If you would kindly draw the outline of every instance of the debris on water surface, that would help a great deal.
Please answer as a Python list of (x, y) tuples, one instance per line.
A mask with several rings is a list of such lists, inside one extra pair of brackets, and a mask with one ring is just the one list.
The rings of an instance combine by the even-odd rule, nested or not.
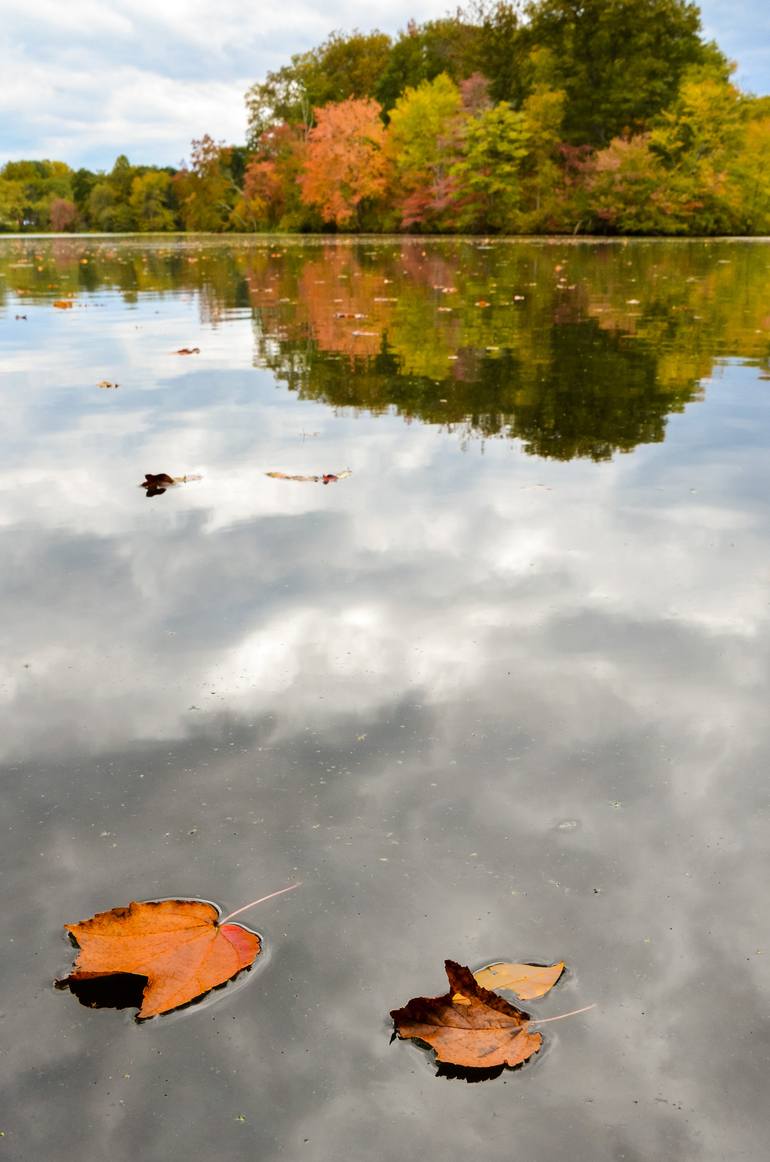
[(551, 965), (541, 965), (522, 963), (497, 962), (477, 971), (473, 975), (477, 983), (483, 987), (491, 989), (501, 989), (513, 992), (522, 1000), (536, 999), (546, 995), (561, 977), (565, 970), (565, 963), (561, 962)]
[(165, 473), (155, 474), (149, 473), (145, 473), (145, 478), (138, 486), (145, 489), (147, 497), (152, 497), (163, 494), (170, 487), (187, 482), (196, 481), (203, 478), (199, 475), (194, 475), (190, 474), (181, 476), (171, 476)]
[(265, 474), (270, 478), (294, 481), (321, 483), (325, 485), (336, 482), (352, 475), (352, 471), (347, 469), (337, 473), (327, 473), (319, 475), (308, 475), (288, 474), (278, 471), (270, 471)]
[(405, 1007), (391, 1011), (396, 1033), (400, 1039), (415, 1039), (428, 1045), (433, 1049), (441, 1066), (451, 1066), (453, 1076), (464, 1076), (469, 1082), (498, 1076), (504, 1068), (515, 1068), (540, 1050), (543, 1038), (541, 1034), (528, 1032), (529, 1015), (478, 984), (468, 968), (447, 959), (445, 966), (450, 988), (446, 995), (430, 998), (422, 997), (411, 999)]

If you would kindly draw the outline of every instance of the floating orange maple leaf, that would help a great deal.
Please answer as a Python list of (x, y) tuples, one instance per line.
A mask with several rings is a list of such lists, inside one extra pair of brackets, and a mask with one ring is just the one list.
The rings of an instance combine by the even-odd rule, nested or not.
[(132, 902), (127, 908), (119, 907), (82, 922), (65, 926), (80, 948), (72, 973), (62, 984), (71, 984), (117, 974), (133, 974), (147, 978), (138, 1019), (152, 1017), (183, 1005), (231, 979), (254, 961), (262, 948), (259, 936), (238, 924), (218, 924), (219, 912), (214, 905), (194, 900), (167, 900), (158, 902)]
[(58, 984), (76, 991), (81, 984), (105, 978), (130, 975), (147, 978), (137, 1019), (146, 1019), (184, 1005), (231, 979), (254, 962), (261, 949), (260, 936), (242, 926), (225, 922), (246, 909), (300, 886), (294, 884), (237, 910), (221, 922), (219, 909), (215, 905), (197, 900), (171, 900), (136, 902), (98, 914), (88, 920), (65, 926), (79, 949), (72, 973)]

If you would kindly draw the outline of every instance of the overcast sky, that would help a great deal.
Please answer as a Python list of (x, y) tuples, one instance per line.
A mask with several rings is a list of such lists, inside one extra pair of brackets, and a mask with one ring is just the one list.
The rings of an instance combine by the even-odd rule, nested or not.
[[(391, 0), (386, 9), (363, 8), (349, 0), (331, 0), (323, 6), (298, 0), (249, 4), (243, 0), (75, 0), (0, 0), (0, 162), (21, 157), (48, 157), (97, 168), (110, 168), (117, 153), (125, 151), (134, 162), (177, 165), (188, 153), (191, 138), (207, 132), (219, 140), (242, 141), (245, 134), (244, 92), (249, 85), (294, 53), (314, 46), (333, 29), (378, 28), (394, 34), (412, 16), (420, 21), (443, 14), (454, 5), (446, 0)], [(762, 0), (705, 0), (702, 7), (705, 30), (738, 65), (737, 78), (741, 86), (757, 93), (770, 93), (770, 10)]]

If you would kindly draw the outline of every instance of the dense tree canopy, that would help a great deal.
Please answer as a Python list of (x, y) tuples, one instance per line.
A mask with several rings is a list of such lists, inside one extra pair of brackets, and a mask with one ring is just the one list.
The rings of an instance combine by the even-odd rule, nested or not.
[(703, 43), (700, 34), (700, 14), (696, 5), (685, 0), (539, 0), (528, 7), (529, 21), (521, 35), (534, 48), (548, 50), (552, 85), (566, 94), (565, 140), (602, 147), (619, 134), (644, 131), (655, 116), (675, 99), (680, 81), (688, 68), (710, 62), (726, 65), (715, 47)]
[(770, 187), (763, 158), (770, 134), (770, 98), (742, 94), (731, 81), (732, 67), (714, 44), (703, 40), (699, 9), (688, 0), (478, 0), (474, 6), (442, 19), (410, 24), (394, 39), (379, 31), (334, 32), (322, 43), (257, 81), (247, 92), (248, 146), (225, 145), (205, 135), (193, 142), (190, 163), (178, 171), (133, 165), (121, 154), (109, 173), (75, 172), (60, 161), (10, 161), (0, 172), (0, 230), (390, 230), (510, 232), (706, 233), (770, 231)]

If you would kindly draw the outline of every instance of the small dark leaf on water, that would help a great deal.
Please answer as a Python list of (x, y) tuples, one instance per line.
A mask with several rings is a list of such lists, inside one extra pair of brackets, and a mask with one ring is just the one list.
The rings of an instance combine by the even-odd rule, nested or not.
[(154, 474), (146, 473), (145, 476), (145, 481), (139, 486), (141, 487), (154, 486), (164, 484), (174, 484), (174, 478), (165, 473)]
[(147, 497), (152, 497), (158, 495), (162, 495), (168, 487), (192, 481), (196, 481), (202, 478), (198, 475), (186, 475), (173, 477), (165, 473), (156, 474), (146, 473), (145, 478), (138, 487), (145, 489)]
[(496, 1076), (505, 1068), (515, 1068), (538, 1051), (542, 1043), (542, 1035), (528, 1032), (529, 1015), (478, 984), (468, 968), (447, 960), (445, 966), (450, 988), (448, 994), (432, 998), (414, 998), (404, 1008), (391, 1011), (396, 1031), (401, 1039), (413, 1038), (434, 1048), (437, 1062), (453, 1068), (444, 1075), (465, 1076), (467, 1080), (481, 1080), (478, 1071), (484, 1071), (484, 1077)]
[(144, 481), (140, 483), (139, 487), (145, 488), (147, 497), (152, 497), (164, 494), (167, 486), (174, 484), (174, 478), (164, 473), (156, 474), (146, 473)]

